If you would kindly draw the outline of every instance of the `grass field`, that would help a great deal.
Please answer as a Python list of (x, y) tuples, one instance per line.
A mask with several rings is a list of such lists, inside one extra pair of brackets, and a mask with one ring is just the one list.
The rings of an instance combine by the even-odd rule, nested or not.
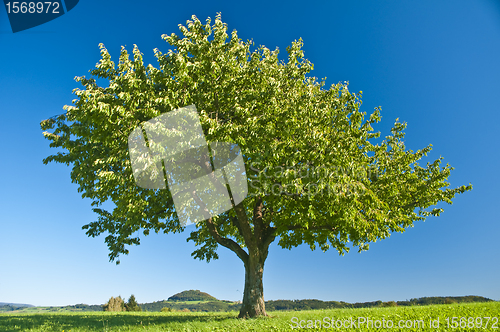
[[(193, 312), (185, 313), (133, 312), (117, 313), (106, 312), (52, 313), (0, 314), (0, 331), (29, 331), (34, 332), (45, 331), (72, 332), (95, 331), (280, 331), (303, 330), (372, 331), (500, 331), (500, 302), (490, 302), (488, 303), (479, 303), (402, 307), (318, 310), (305, 311), (269, 312), (270, 317), (257, 319), (241, 320), (236, 318), (237, 312), (215, 313), (203, 313)], [(429, 327), (431, 320), (435, 327)], [(455, 329), (455, 321), (452, 317), (457, 317)], [(439, 327), (436, 325), (439, 318)]]

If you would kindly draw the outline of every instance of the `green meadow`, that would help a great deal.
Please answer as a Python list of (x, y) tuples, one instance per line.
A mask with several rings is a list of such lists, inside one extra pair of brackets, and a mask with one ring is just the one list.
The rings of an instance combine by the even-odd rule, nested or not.
[(313, 310), (303, 311), (280, 311), (268, 312), (269, 317), (245, 320), (236, 318), (237, 312), (208, 313), (192, 312), (81, 312), (6, 313), (0, 314), (0, 331), (29, 331), (33, 332), (50, 331), (66, 332), (101, 331), (281, 331), (304, 330), (371, 331), (500, 331), (500, 302), (488, 302), (486, 303), (469, 303), (444, 305), (392, 307), (378, 308)]

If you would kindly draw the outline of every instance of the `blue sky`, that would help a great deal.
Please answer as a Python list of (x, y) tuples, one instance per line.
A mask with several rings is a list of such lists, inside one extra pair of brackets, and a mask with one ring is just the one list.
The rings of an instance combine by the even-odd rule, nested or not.
[(306, 245), (286, 251), (273, 244), (265, 266), (264, 283), (266, 300), (311, 298), (352, 302), (402, 300), (426, 296), (478, 295), (500, 300), (500, 273), (498, 237), (500, 226), (497, 208), (499, 182), (500, 80), (500, 4), (494, 1), (290, 1), (280, 4), (267, 1), (237, 2), (209, 1), (172, 2), (154, 1), (100, 1), (82, 0), (72, 11), (46, 24), (13, 35), (5, 10), (0, 8), (0, 123), (3, 140), (0, 146), (0, 302), (30, 303), (35, 305), (102, 304), (112, 296), (135, 294), (140, 303), (162, 300), (182, 290), (199, 289), (221, 299), (238, 300), (242, 298), (244, 267), (235, 254), (224, 248), (219, 249), (220, 259), (209, 263), (192, 259), (193, 243), (186, 241), (190, 228), (180, 235), (149, 235), (116, 265), (109, 262), (104, 237), (88, 238), (80, 227), (96, 219), (88, 199), (83, 199), (70, 179), (70, 167), (59, 164), (42, 165), (42, 159), (55, 152), (43, 137), (39, 124), (41, 120), (63, 112), (62, 107), (73, 100), (72, 89), (82, 87), (73, 80), (75, 76), (87, 75), (100, 58), (98, 43), (104, 43), (116, 62), (122, 44), (131, 51), (135, 43), (144, 55), (145, 62), (155, 64), (154, 47), (164, 52), (170, 48), (161, 38), (162, 34), (178, 33), (178, 24), (184, 24), (193, 14), (203, 21), (221, 11), (223, 21), (244, 40), (253, 39), (255, 44), (284, 50), (294, 39), (303, 38), (305, 55), (314, 65), (313, 75), (320, 78), (327, 77), (327, 85), (349, 80), (351, 92), (363, 91), (363, 110), (368, 113), (382, 105), (382, 121), (374, 128), (386, 136), (396, 117), (408, 123), (405, 141), (407, 148), (415, 150), (433, 143), (433, 150), (425, 162), (444, 156), (444, 162), (456, 167), (449, 179), (452, 188), (472, 182), (474, 189), (455, 198), (440, 217), (431, 217), (405, 232), (371, 245), (369, 251), (358, 254), (355, 250), (340, 258), (336, 252), (311, 251)]

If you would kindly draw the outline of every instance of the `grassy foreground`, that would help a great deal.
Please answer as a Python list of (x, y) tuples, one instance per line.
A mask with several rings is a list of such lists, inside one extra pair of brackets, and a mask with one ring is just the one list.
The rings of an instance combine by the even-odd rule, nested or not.
[[(488, 303), (477, 303), (442, 305), (403, 307), (350, 309), (314, 310), (307, 311), (269, 312), (270, 317), (257, 319), (241, 320), (236, 318), (237, 312), (211, 313), (190, 312), (186, 313), (175, 312), (171, 313), (150, 312), (128, 313), (92, 312), (69, 313), (17, 314), (0, 314), (0, 331), (30, 331), (34, 332), (45, 331), (71, 332), (94, 331), (276, 331), (309, 330), (368, 331), (500, 331), (500, 302), (490, 302)], [(457, 326), (453, 328), (452, 317), (457, 317)], [(429, 327), (431, 319), (435, 327)], [(449, 326), (445, 319), (449, 318)], [(439, 317), (439, 327), (436, 325)], [(402, 322), (402, 328), (397, 326)]]

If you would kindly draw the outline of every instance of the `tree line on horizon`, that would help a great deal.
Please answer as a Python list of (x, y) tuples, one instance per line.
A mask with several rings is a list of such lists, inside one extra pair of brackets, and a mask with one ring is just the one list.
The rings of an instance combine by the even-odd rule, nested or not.
[(348, 308), (363, 308), (384, 307), (407, 306), (419, 306), (441, 304), (466, 303), (479, 302), (490, 302), (494, 300), (479, 296), (458, 296), (456, 297), (425, 297), (401, 301), (389, 301), (385, 302), (381, 301), (364, 302), (356, 303), (349, 303), (341, 301), (324, 301), (312, 299), (300, 300), (288, 300), (266, 301), (266, 307), (273, 311), (284, 310), (308, 310), (325, 309)]
[[(241, 308), (241, 303), (223, 300), (219, 300), (211, 296), (214, 300), (210, 301), (196, 300), (165, 300), (141, 304), (137, 303), (134, 297), (126, 302), (120, 297), (111, 297), (109, 301), (103, 305), (95, 305), (79, 304), (61, 307), (52, 307), (55, 309), (65, 309), (71, 311), (125, 311), (170, 312), (181, 311), (204, 312), (218, 312), (237, 311)], [(312, 299), (296, 300), (274, 300), (266, 301), (266, 306), (269, 310), (274, 311), (288, 310), (291, 311), (344, 308), (366, 308), (383, 307), (406, 306), (419, 306), (439, 304), (467, 303), (478, 302), (493, 302), (494, 300), (480, 296), (457, 296), (455, 297), (426, 297), (418, 298), (402, 301), (387, 301), (389, 302), (378, 301), (355, 303), (351, 303), (340, 301), (325, 301)], [(6, 312), (26, 309), (26, 307), (18, 307), (11, 305), (4, 305), (0, 307), (0, 312)]]

